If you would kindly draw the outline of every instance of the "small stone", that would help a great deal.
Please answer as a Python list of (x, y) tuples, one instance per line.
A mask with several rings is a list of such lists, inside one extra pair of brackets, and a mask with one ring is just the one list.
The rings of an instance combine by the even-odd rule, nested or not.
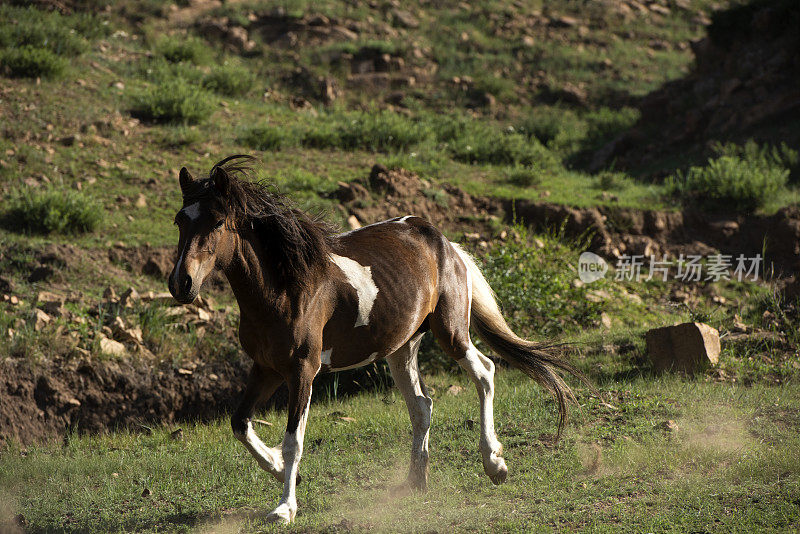
[(143, 208), (147, 207), (147, 200), (144, 194), (140, 193), (137, 197), (134, 203), (135, 207), (140, 209)]
[(133, 303), (141, 298), (135, 288), (130, 287), (120, 295), (120, 305), (127, 307), (132, 307)]
[(455, 384), (452, 385), (448, 387), (447, 393), (454, 396), (459, 394), (463, 391), (463, 387), (459, 385)]
[(211, 373), (208, 375), (208, 379), (212, 381), (216, 381), (220, 378), (215, 373)]
[(51, 319), (49, 315), (40, 309), (36, 308), (33, 313), (34, 313), (32, 320), (34, 328), (37, 332), (42, 330), (50, 323)]
[(121, 343), (112, 339), (102, 336), (100, 339), (100, 348), (103, 353), (112, 356), (117, 357), (121, 357), (125, 356), (127, 352), (125, 346)]
[(188, 376), (193, 374), (193, 371), (184, 368), (180, 368), (176, 371), (179, 375)]
[(612, 320), (610, 316), (606, 313), (602, 311), (600, 318), (600, 322), (602, 326), (606, 329), (610, 329), (612, 326)]

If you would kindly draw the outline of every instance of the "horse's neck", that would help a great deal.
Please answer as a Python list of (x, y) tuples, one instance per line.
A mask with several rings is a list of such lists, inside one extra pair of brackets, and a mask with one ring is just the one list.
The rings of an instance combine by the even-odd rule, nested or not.
[(263, 248), (257, 238), (253, 235), (240, 235), (240, 242), (237, 247), (232, 260), (224, 272), (229, 282), (243, 314), (251, 312), (261, 315), (265, 310), (265, 305), (270, 302), (274, 302), (277, 296), (272, 288), (262, 261), (263, 253)]

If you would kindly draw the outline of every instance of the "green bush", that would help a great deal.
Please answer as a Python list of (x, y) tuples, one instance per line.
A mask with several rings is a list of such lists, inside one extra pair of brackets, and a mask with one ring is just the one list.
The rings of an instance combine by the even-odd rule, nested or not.
[(778, 146), (766, 144), (762, 146), (752, 139), (747, 141), (744, 145), (716, 143), (712, 145), (712, 150), (719, 156), (734, 156), (755, 162), (766, 167), (772, 167), (786, 169), (790, 171), (789, 181), (793, 183), (800, 182), (800, 156), (797, 151), (782, 143)]
[(51, 233), (74, 234), (93, 231), (101, 222), (103, 213), (99, 205), (89, 197), (77, 191), (52, 187), (40, 189), (21, 189), (11, 194), (3, 215), (3, 225), (13, 230), (45, 234)]
[(255, 81), (255, 76), (248, 70), (242, 66), (230, 65), (224, 65), (215, 68), (208, 74), (204, 78), (202, 83), (205, 88), (209, 90), (222, 95), (231, 97), (244, 95), (252, 88)]
[(62, 74), (67, 66), (67, 60), (56, 55), (48, 49), (25, 46), (24, 47), (7, 49), (0, 52), (0, 64), (3, 72), (12, 77), (45, 78), (54, 78)]
[(572, 248), (549, 236), (539, 236), (548, 243), (544, 248), (535, 247), (525, 225), (518, 225), (514, 228), (522, 237), (518, 240), (511, 240), (497, 243), (479, 263), (487, 280), (496, 293), (510, 324), (522, 334), (550, 337), (568, 330), (589, 326), (599, 320), (602, 305), (585, 299), (586, 287), (575, 287), (573, 280), (576, 276), (571, 264), (578, 255), (577, 248)]
[(279, 150), (284, 147), (294, 143), (292, 130), (284, 127), (280, 127), (269, 125), (260, 125), (247, 130), (239, 137), (239, 141), (254, 149), (266, 151), (267, 150)]
[(202, 64), (207, 62), (210, 57), (210, 52), (206, 44), (202, 41), (194, 37), (177, 35), (163, 37), (157, 41), (155, 48), (157, 53), (162, 56), (168, 61), (173, 63), (188, 62), (195, 64)]
[(539, 184), (541, 181), (541, 170), (536, 166), (515, 166), (506, 169), (505, 174), (507, 181), (521, 187), (530, 187)]
[(597, 175), (597, 180), (596, 187), (604, 191), (617, 190), (623, 190), (629, 187), (631, 184), (630, 178), (625, 173), (609, 171), (603, 171)]
[(208, 118), (214, 110), (216, 102), (212, 95), (206, 91), (180, 79), (175, 79), (153, 86), (134, 94), (132, 98), (131, 114), (139, 119), (160, 122), (182, 122), (188, 124), (193, 124), (201, 122)]
[(83, 18), (74, 18), (61, 16), (57, 13), (47, 13), (33, 8), (25, 9), (3, 6), (0, 10), (0, 20), (5, 21), (0, 26), (0, 46), (9, 48), (16, 47), (30, 47), (42, 49), (46, 49), (54, 54), (62, 56), (77, 56), (86, 50), (87, 42), (73, 26), (75, 21), (81, 21), (80, 27), (84, 29), (86, 25)]
[(560, 162), (552, 152), (535, 139), (530, 139), (516, 132), (507, 133), (487, 127), (478, 129), (474, 128), (463, 137), (454, 139), (449, 147), (454, 159), (467, 163), (480, 163), (506, 165), (538, 166), (543, 169), (548, 168), (556, 168), (560, 167)]
[(154, 57), (154, 58), (143, 61), (138, 68), (142, 78), (153, 82), (162, 83), (180, 79), (196, 85), (201, 84), (204, 78), (204, 74), (195, 66), (189, 63), (184, 62), (178, 63), (172, 63), (161, 57)]
[(394, 149), (399, 150), (406, 149), (428, 137), (430, 133), (427, 127), (400, 114), (384, 111), (374, 113), (358, 113), (348, 114), (339, 119), (337, 126), (340, 147), (350, 149), (366, 149), (374, 151), (388, 151)]
[(668, 193), (680, 199), (683, 203), (696, 205), (709, 209), (731, 210), (744, 213), (753, 212), (779, 193), (786, 185), (789, 171), (780, 167), (764, 165), (762, 161), (732, 156), (723, 156), (710, 160), (705, 167), (692, 167), (685, 173), (679, 173), (668, 178), (665, 183)]

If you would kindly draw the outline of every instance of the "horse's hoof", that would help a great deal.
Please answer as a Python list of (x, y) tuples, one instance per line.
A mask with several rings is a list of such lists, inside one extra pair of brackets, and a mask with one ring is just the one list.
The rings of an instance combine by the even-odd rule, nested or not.
[(287, 504), (281, 504), (266, 516), (266, 521), (269, 523), (289, 524), (293, 521), (296, 511), (291, 509)]
[(493, 474), (486, 473), (489, 477), (493, 484), (499, 485), (505, 482), (507, 478), (508, 472), (507, 466), (504, 461), (500, 458), (500, 463)]

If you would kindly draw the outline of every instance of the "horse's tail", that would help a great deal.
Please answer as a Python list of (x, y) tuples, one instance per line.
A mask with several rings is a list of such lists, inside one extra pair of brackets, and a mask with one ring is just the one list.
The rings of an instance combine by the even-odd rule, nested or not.
[(577, 377), (596, 393), (596, 389), (585, 375), (568, 362), (553, 354), (554, 347), (537, 343), (521, 338), (512, 331), (505, 320), (496, 301), (495, 294), (471, 256), (459, 246), (454, 244), (456, 250), (466, 265), (470, 275), (472, 295), (471, 308), (471, 325), (482, 340), (507, 363), (519, 369), (551, 392), (558, 404), (559, 418), (557, 440), (559, 439), (566, 423), (569, 402), (577, 404), (572, 390), (554, 369), (561, 369)]

